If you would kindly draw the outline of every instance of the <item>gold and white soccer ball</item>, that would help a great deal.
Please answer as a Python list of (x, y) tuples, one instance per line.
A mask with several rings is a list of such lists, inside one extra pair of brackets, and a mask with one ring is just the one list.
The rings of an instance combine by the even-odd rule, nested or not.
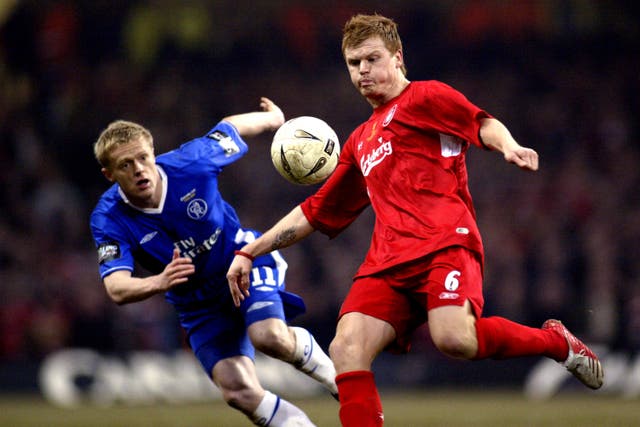
[(272, 162), (279, 173), (290, 182), (302, 185), (310, 185), (324, 181), (336, 168), (340, 152), (340, 146), (338, 138), (334, 130), (324, 121), (318, 118), (309, 116), (301, 116), (286, 121), (276, 132), (273, 138), (271, 149)]

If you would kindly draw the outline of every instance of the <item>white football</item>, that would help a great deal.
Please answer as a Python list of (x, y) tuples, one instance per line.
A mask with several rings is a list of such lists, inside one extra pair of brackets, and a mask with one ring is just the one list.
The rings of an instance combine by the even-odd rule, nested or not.
[(309, 116), (301, 116), (287, 121), (275, 132), (271, 147), (272, 162), (279, 173), (289, 181), (296, 184), (307, 185), (315, 184), (324, 180), (333, 172), (337, 165), (340, 152), (340, 146), (338, 138), (334, 130), (324, 121), (318, 118)]

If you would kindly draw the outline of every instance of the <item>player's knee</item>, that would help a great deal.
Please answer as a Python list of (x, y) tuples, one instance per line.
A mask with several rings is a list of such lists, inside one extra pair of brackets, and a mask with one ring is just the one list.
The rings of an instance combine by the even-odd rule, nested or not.
[(339, 360), (343, 358), (346, 351), (348, 351), (348, 343), (344, 338), (339, 336), (335, 336), (333, 340), (331, 341), (328, 349), (331, 360)]
[(356, 362), (362, 358), (362, 347), (348, 337), (337, 335), (330, 344), (329, 349), (329, 355), (335, 366), (338, 371), (346, 371), (349, 364)]
[(250, 330), (250, 338), (255, 348), (261, 352), (270, 356), (280, 358), (292, 351), (293, 346), (290, 334), (287, 328), (262, 328), (258, 330)]
[(469, 359), (473, 358), (477, 351), (477, 339), (469, 333), (445, 333), (441, 334), (432, 335), (432, 341), (438, 350), (447, 355), (454, 358)]
[(435, 309), (429, 312), (429, 329), (433, 343), (444, 354), (454, 358), (469, 359), (473, 358), (477, 352), (477, 340), (475, 324), (475, 318), (472, 314), (468, 302), (465, 307), (460, 307), (448, 306)]

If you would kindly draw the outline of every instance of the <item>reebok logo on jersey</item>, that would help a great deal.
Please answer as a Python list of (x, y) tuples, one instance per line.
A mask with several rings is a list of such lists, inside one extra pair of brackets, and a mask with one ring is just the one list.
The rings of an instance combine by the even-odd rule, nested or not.
[(247, 313), (253, 311), (262, 309), (269, 306), (273, 305), (274, 303), (270, 301), (264, 301), (262, 302), (256, 302), (251, 305), (247, 310)]

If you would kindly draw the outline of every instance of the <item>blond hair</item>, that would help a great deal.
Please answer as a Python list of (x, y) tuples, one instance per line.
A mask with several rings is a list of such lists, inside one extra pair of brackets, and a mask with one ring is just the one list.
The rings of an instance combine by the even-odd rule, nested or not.
[[(359, 14), (349, 19), (346, 23), (343, 29), (342, 50), (343, 56), (347, 48), (355, 48), (371, 37), (380, 37), (387, 49), (392, 55), (399, 51), (402, 51), (402, 42), (398, 30), (397, 24), (391, 19), (378, 14), (369, 15)], [(404, 75), (408, 72), (403, 64), (401, 69)]]
[(153, 138), (150, 131), (144, 127), (136, 123), (123, 120), (117, 120), (110, 123), (107, 128), (103, 130), (98, 139), (94, 144), (94, 153), (95, 157), (102, 167), (109, 168), (111, 159), (110, 154), (115, 147), (121, 145), (137, 140), (141, 138), (149, 143), (150, 146), (153, 150)]

